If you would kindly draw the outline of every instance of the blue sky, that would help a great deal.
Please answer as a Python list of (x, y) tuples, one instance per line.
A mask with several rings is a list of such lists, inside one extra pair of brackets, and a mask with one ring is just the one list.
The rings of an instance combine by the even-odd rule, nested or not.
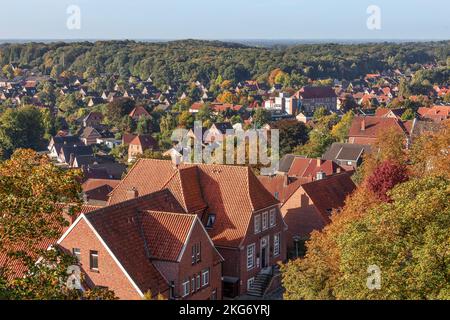
[[(206, 39), (450, 39), (449, 0), (249, 0), (61, 0), (1, 0), (0, 39), (183, 39), (187, 38)], [(81, 11), (81, 28), (77, 30), (69, 30), (66, 26), (67, 17), (66, 8), (71, 5), (78, 5)], [(365, 24), (369, 16), (366, 11), (369, 5), (377, 5), (381, 10), (381, 30), (369, 30)]]

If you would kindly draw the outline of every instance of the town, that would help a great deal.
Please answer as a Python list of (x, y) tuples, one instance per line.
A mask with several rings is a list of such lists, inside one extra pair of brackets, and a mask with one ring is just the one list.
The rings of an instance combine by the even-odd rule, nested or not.
[[(368, 276), (363, 254), (352, 257), (350, 243), (359, 248), (358, 239), (370, 239), (375, 253), (365, 252), (371, 263), (383, 265), (377, 258), (390, 251), (399, 265), (426, 263), (415, 255), (448, 257), (444, 248), (432, 242), (433, 235), (448, 243), (449, 212), (448, 201), (449, 172), (450, 74), (449, 42), (425, 44), (391, 44), (379, 65), (367, 60), (365, 68), (352, 62), (353, 45), (336, 45), (333, 50), (344, 51), (340, 67), (324, 61), (301, 62), (301, 66), (287, 62), (256, 73), (244, 64), (252, 57), (241, 57), (244, 63), (215, 70), (212, 62), (194, 67), (188, 72), (155, 65), (162, 62), (121, 52), (107, 57), (105, 52), (120, 46), (142, 51), (143, 43), (113, 42), (108, 43), (0, 44), (1, 75), (0, 80), (0, 206), (5, 215), (0, 221), (0, 293), (9, 298), (46, 299), (31, 289), (46, 285), (32, 275), (48, 272), (48, 267), (34, 262), (56, 259), (80, 267), (80, 293), (68, 293), (64, 285), (54, 287), (51, 298), (72, 297), (137, 300), (306, 299), (318, 298), (399, 298), (360, 288)], [(279, 162), (276, 170), (263, 175), (263, 163), (225, 164), (217, 158), (210, 163), (180, 160), (183, 151), (173, 133), (179, 128), (186, 130), (189, 143), (200, 140), (200, 149), (225, 148), (226, 135), (247, 130), (279, 133)], [(202, 50), (217, 50), (222, 54), (245, 55), (251, 49), (263, 57), (271, 50), (204, 41)], [(152, 50), (167, 50), (179, 56), (165, 58), (183, 61), (196, 59), (182, 54), (199, 44), (184, 41), (147, 46)], [(448, 298), (446, 275), (437, 272), (437, 280), (414, 298)], [(421, 254), (408, 247), (407, 240), (398, 239), (405, 250), (392, 253), (384, 240), (396, 245), (396, 232), (410, 235), (420, 230), (420, 238), (410, 242)], [(341, 283), (344, 273), (350, 280), (362, 279), (356, 287), (368, 293), (357, 295)], [(419, 52), (413, 57), (402, 57), (403, 49), (414, 45)], [(318, 284), (327, 281), (341, 287), (334, 293)], [(411, 222), (404, 208), (417, 209), (417, 222)], [(449, 268), (438, 257), (432, 270)], [(321, 45), (304, 45), (290, 50), (314, 50)], [(194, 122), (201, 122), (200, 136), (194, 130)], [(385, 219), (373, 228), (377, 215)], [(28, 293), (21, 292), (20, 287), (31, 287)], [(388, 214), (397, 211), (400, 221)], [(373, 50), (370, 44), (363, 50)]]

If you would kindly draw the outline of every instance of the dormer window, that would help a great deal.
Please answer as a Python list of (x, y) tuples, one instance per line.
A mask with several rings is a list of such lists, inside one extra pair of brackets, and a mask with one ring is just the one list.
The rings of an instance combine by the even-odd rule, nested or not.
[(212, 228), (214, 224), (216, 219), (216, 215), (214, 214), (209, 214), (207, 218), (206, 227), (207, 228)]

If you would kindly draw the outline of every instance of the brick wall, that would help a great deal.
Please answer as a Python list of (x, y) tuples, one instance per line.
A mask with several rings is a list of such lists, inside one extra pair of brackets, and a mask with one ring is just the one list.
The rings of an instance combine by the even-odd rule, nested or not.
[(303, 240), (308, 239), (312, 230), (320, 230), (325, 226), (325, 222), (310, 199), (301, 186), (284, 204), (281, 208), (281, 211), (285, 221), (288, 226), (287, 235), (287, 245), (289, 249), (294, 247), (293, 237), (299, 237)]
[[(79, 248), (81, 255), (81, 266), (86, 275), (88, 281), (98, 286), (104, 286), (114, 291), (118, 298), (130, 300), (140, 299), (142, 298), (113, 259), (87, 224), (83, 218), (78, 223), (61, 243), (60, 246), (70, 252), (75, 248)], [(90, 250), (98, 251), (98, 271), (90, 270), (89, 262), (90, 260)]]

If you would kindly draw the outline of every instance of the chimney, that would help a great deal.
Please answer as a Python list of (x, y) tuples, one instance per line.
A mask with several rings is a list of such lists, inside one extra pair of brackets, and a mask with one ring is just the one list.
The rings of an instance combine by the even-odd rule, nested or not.
[(283, 177), (283, 186), (286, 187), (288, 186), (289, 182), (289, 178), (287, 174), (286, 173)]
[(126, 197), (127, 201), (128, 200), (134, 199), (138, 197), (138, 192), (136, 188), (135, 187), (131, 187), (133, 188), (127, 190)]
[(361, 129), (360, 127), (361, 131), (365, 131), (366, 128), (365, 117), (363, 117), (361, 123)]
[(322, 164), (322, 159), (321, 158), (317, 158), (317, 167), (320, 167)]
[(318, 171), (316, 174), (316, 180), (321, 180), (325, 179), (326, 175), (323, 171)]

